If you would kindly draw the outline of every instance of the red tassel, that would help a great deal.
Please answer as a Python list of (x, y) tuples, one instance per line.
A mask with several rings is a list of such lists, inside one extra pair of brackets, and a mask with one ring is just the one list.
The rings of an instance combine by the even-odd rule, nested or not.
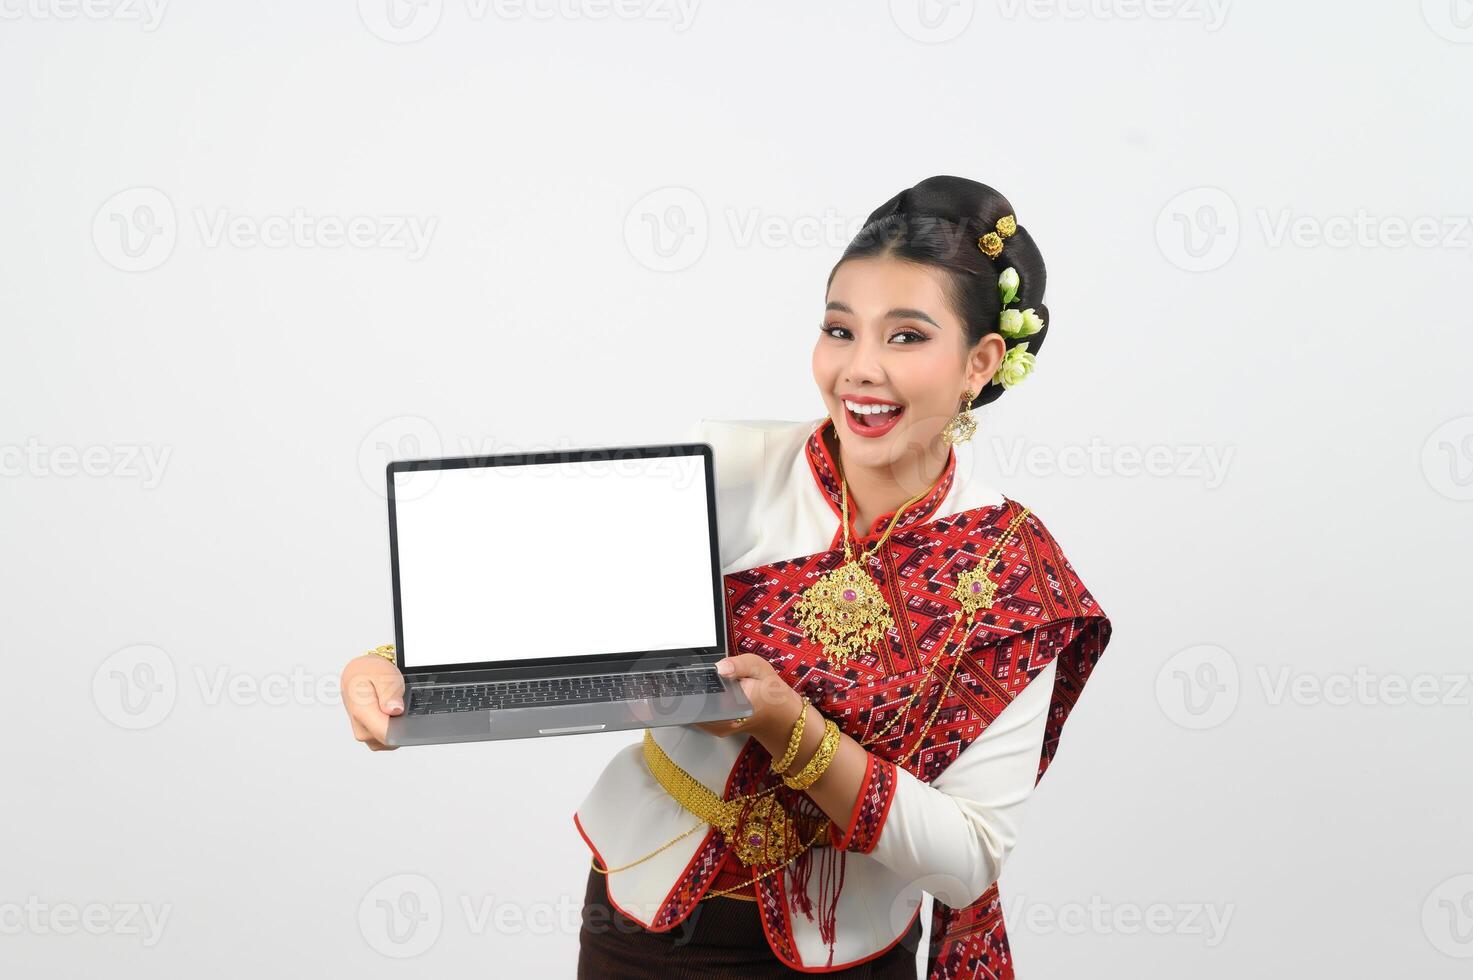
[[(811, 921), (815, 920), (814, 902), (808, 891), (814, 870), (814, 860), (818, 861), (818, 901), (822, 908), (817, 920), (821, 940), (829, 947), (827, 965), (832, 967), (837, 933), (837, 907), (845, 875), (847, 852), (834, 848), (823, 836), (813, 847), (805, 847), (818, 826), (827, 823), (827, 816), (805, 794), (793, 794), (792, 805), (783, 807), (789, 815), (785, 828), (785, 852), (803, 849), (789, 864), (789, 903), (793, 910), (801, 912)], [(744, 833), (751, 808), (750, 800), (741, 810), (737, 823), (736, 834)], [(777, 802), (788, 803), (782, 798), (789, 795), (780, 790)], [(810, 833), (806, 836), (799, 827), (807, 827)]]
[[(845, 873), (847, 851), (825, 846), (819, 876), (819, 900), (823, 905), (823, 911), (818, 922), (820, 937), (829, 947), (828, 965), (832, 965), (837, 928), (837, 907)], [(837, 875), (833, 872), (837, 857)]]
[(808, 885), (811, 875), (815, 848), (808, 848), (795, 859), (791, 867), (790, 876), (790, 903), (793, 909), (802, 912), (811, 922), (814, 918), (812, 902), (808, 894)]
[[(790, 904), (794, 910), (803, 912), (811, 922), (815, 919), (814, 903), (809, 893), (809, 886), (814, 869), (814, 861), (818, 861), (818, 901), (821, 908), (817, 920), (821, 939), (829, 947), (827, 966), (832, 966), (837, 932), (837, 906), (845, 872), (847, 852), (833, 848), (828, 840), (820, 836), (819, 843), (803, 852), (793, 863), (791, 870)], [(819, 821), (827, 823), (827, 816), (805, 797), (797, 809)], [(810, 831), (821, 824), (814, 822)]]
[(748, 821), (753, 808), (753, 801), (749, 799), (743, 801), (739, 809), (730, 839), (734, 846), (747, 832)]

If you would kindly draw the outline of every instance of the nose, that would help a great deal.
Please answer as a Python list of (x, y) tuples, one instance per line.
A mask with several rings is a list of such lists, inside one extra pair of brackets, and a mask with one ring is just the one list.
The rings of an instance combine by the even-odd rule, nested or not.
[(849, 346), (850, 356), (843, 373), (846, 383), (857, 384), (868, 382), (876, 384), (883, 383), (884, 374), (880, 361), (879, 350), (872, 339), (865, 338)]

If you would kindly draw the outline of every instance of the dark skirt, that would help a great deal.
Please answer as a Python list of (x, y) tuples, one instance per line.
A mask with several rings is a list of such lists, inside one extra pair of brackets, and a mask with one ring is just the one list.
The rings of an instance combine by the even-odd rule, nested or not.
[[(756, 902), (720, 896), (700, 901), (688, 918), (667, 932), (650, 932), (612, 907), (608, 900), (605, 876), (590, 869), (583, 909), (577, 977), (581, 980), (701, 980), (734, 976), (746, 980), (801, 977), (807, 974), (782, 964), (767, 943)], [(909, 930), (892, 949), (864, 963), (820, 975), (848, 980), (916, 980), (917, 950), (922, 936), (919, 915)]]

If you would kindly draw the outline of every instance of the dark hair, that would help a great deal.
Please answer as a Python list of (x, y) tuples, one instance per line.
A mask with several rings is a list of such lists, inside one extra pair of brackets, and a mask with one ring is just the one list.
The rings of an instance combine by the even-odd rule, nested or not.
[[(1044, 342), (1051, 320), (1043, 300), (1046, 281), (1045, 265), (1040, 251), (1024, 226), (1018, 222), (1015, 233), (1003, 239), (1003, 249), (996, 259), (989, 258), (978, 246), (978, 238), (995, 229), (997, 220), (1016, 213), (1008, 200), (992, 187), (963, 177), (932, 176), (901, 192), (872, 212), (829, 274), (829, 285), (842, 262), (858, 257), (891, 256), (945, 270), (945, 292), (954, 312), (963, 322), (969, 349), (990, 333), (998, 332), (1002, 306), (997, 285), (1001, 272), (1010, 267), (1017, 270), (1020, 285), (1013, 305), (1020, 309), (1032, 308), (1045, 325), (1038, 332), (1023, 338), (1006, 338), (1008, 349), (1025, 342), (1029, 353), (1036, 354)], [(972, 407), (987, 404), (1001, 395), (1004, 387), (989, 380), (971, 403)]]

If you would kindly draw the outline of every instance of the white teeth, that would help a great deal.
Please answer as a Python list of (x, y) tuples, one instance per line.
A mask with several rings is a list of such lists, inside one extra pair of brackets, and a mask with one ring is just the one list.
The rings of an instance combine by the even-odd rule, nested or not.
[(860, 404), (852, 401), (844, 400), (845, 407), (856, 414), (877, 414), (898, 411), (901, 406), (893, 405), (869, 404)]

